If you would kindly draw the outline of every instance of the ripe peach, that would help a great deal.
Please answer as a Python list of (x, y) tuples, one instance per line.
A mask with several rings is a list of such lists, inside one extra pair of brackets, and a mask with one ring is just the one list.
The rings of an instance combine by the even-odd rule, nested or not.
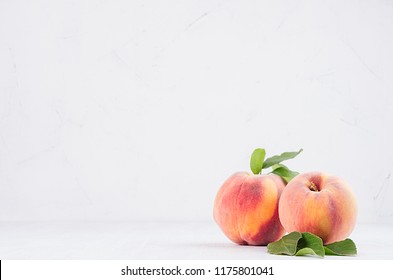
[(262, 175), (252, 175), (246, 172), (239, 172), (234, 174), (226, 180), (219, 190), (214, 202), (214, 218), (216, 222), (228, 238), (237, 244), (250, 245), (266, 245), (279, 239), (283, 236), (285, 232), (279, 221), (278, 210), (278, 204), (280, 196), (285, 186), (285, 182), (278, 176), (274, 174)]
[(287, 184), (281, 196), (279, 203), (279, 215), (281, 223), (287, 232), (297, 231), (302, 232), (310, 232), (317, 235), (322, 238), (324, 244), (327, 244), (343, 240), (349, 236), (355, 226), (357, 215), (357, 206), (355, 197), (350, 188), (344, 181), (337, 177), (328, 175), (321, 172), (311, 172), (298, 175)]

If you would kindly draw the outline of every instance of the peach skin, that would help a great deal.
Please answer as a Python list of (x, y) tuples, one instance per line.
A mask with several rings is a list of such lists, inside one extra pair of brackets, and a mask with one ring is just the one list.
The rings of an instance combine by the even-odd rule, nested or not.
[(310, 232), (322, 238), (324, 244), (327, 244), (343, 240), (348, 237), (354, 228), (357, 216), (357, 205), (355, 197), (347, 183), (337, 177), (328, 175), (321, 172), (309, 172), (297, 176), (291, 180), (285, 188), (281, 196), (279, 203), (279, 215), (281, 223), (287, 232), (297, 231), (302, 232)]
[(226, 180), (219, 190), (214, 202), (214, 219), (227, 237), (235, 243), (243, 245), (266, 245), (279, 239), (284, 235), (285, 231), (280, 223), (278, 213), (278, 204), (280, 196), (285, 186), (285, 182), (278, 176), (274, 174), (264, 175), (253, 175), (246, 172), (239, 172), (234, 174)]

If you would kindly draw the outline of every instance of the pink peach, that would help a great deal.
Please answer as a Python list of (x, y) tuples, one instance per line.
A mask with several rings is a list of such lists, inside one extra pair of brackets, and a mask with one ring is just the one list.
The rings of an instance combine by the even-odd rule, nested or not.
[(250, 245), (266, 245), (279, 239), (284, 235), (285, 231), (280, 223), (278, 213), (278, 203), (282, 192), (285, 186), (285, 182), (278, 176), (273, 174), (263, 175), (254, 175), (244, 172), (239, 172), (234, 174), (226, 180), (219, 190), (214, 203), (214, 218), (216, 222), (228, 238), (237, 244)]

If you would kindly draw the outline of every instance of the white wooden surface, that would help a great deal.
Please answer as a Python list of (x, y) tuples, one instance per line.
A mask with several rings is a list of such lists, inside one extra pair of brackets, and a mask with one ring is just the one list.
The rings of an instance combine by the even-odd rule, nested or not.
[[(214, 223), (93, 223), (71, 222), (63, 223), (58, 222), (54, 223), (0, 223), (0, 259), (116, 259), (133, 259), (137, 260), (150, 259), (269, 259), (287, 260), (294, 257), (270, 255), (266, 251), (266, 247), (240, 246), (233, 244), (225, 237)], [(343, 257), (327, 256), (326, 259), (344, 260), (379, 259), (388, 259), (393, 260), (393, 226), (373, 224), (359, 224), (351, 236), (358, 248), (358, 257)], [(311, 259), (307, 257), (296, 257), (296, 259)]]

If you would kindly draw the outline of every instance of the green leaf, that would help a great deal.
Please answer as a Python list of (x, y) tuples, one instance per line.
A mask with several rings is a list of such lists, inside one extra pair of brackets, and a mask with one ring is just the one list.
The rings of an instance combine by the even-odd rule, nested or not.
[(324, 246), (322, 239), (315, 235), (311, 233), (307, 232), (299, 233), (301, 232), (292, 232), (282, 237), (280, 240), (272, 243), (269, 243), (267, 247), (268, 253), (281, 255), (279, 254), (300, 256), (309, 255), (313, 255), (318, 256), (323, 258), (326, 255), (334, 255), (345, 256), (356, 255), (357, 251), (355, 243), (350, 239), (345, 239), (345, 240), (329, 244)]
[(299, 174), (298, 172), (290, 170), (290, 169), (283, 165), (279, 164), (276, 164), (272, 166), (273, 170), (271, 173), (275, 174), (279, 176), (287, 183), (293, 179), (293, 178)]
[[(314, 250), (308, 247), (300, 249), (296, 252), (296, 256), (314, 255), (318, 255)], [(321, 257), (323, 257), (322, 255)]]
[(264, 161), (265, 155), (266, 154), (265, 149), (258, 148), (254, 150), (251, 156), (250, 163), (250, 167), (253, 173), (256, 174), (260, 174), (261, 172)]
[(294, 152), (285, 152), (280, 155), (277, 155), (269, 158), (264, 161), (262, 168), (264, 169), (268, 168), (283, 161), (294, 158), (295, 157), (304, 150), (302, 149), (298, 150), (300, 151)]
[(269, 243), (267, 247), (268, 252), (272, 254), (276, 254), (295, 255), (295, 254), (297, 250), (298, 241), (302, 238), (302, 234), (299, 232), (292, 232), (284, 236), (279, 240), (275, 242)]
[(331, 255), (346, 256), (356, 255), (357, 253), (357, 249), (355, 243), (350, 239), (345, 239), (345, 240), (325, 245), (324, 247), (326, 256), (327, 255)]
[(284, 166), (286, 165), (279, 163), (281, 164), (273, 164), (275, 165), (271, 166), (273, 171), (274, 170), (279, 168), (282, 167), (286, 167), (287, 168), (287, 166)]
[(308, 232), (304, 232), (303, 234), (302, 232), (302, 237), (298, 243), (296, 255), (298, 256), (309, 255), (316, 255), (320, 257), (324, 257), (325, 253), (324, 247), (323, 246), (323, 242), (321, 238), (313, 234)]

